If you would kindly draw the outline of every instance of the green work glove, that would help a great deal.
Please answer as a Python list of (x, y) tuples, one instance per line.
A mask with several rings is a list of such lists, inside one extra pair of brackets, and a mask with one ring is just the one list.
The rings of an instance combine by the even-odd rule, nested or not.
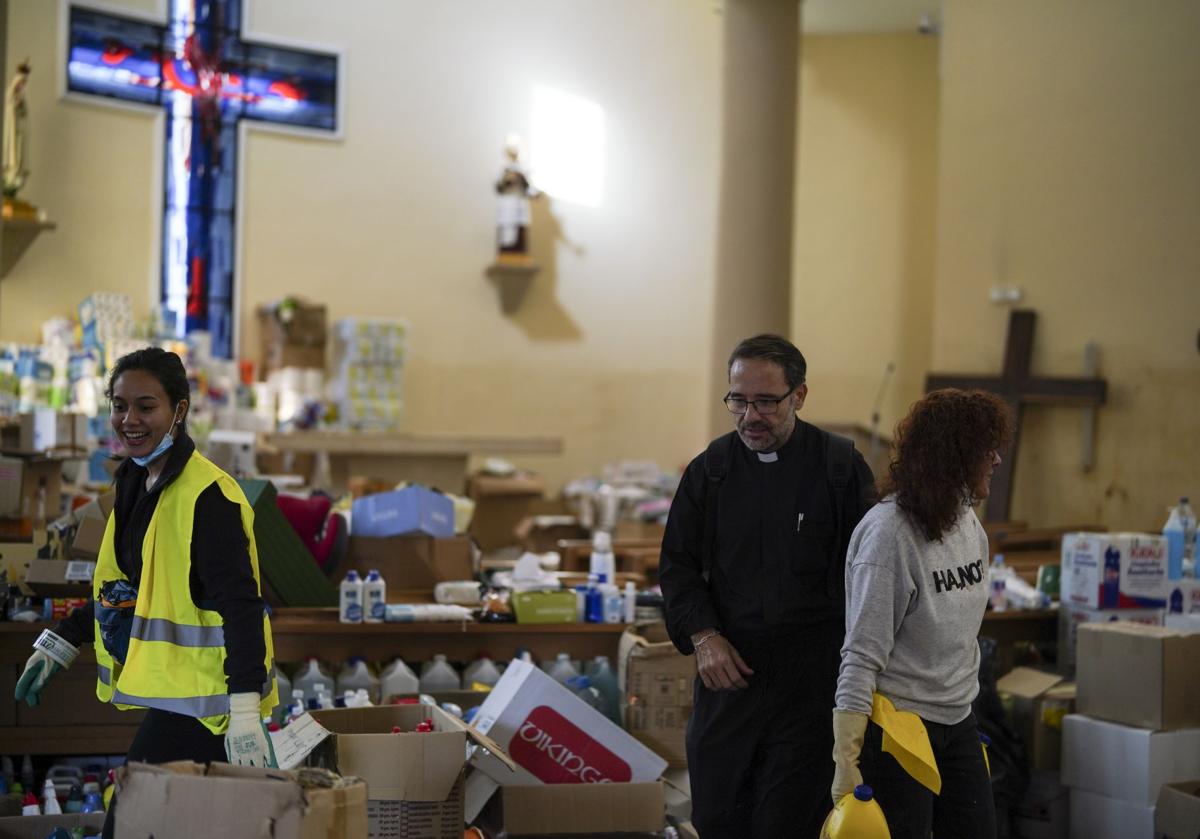
[(229, 764), (274, 768), (277, 764), (271, 740), (259, 708), (260, 698), (256, 693), (247, 692), (230, 695), (230, 717), (225, 739), (225, 748)]
[(78, 649), (49, 630), (44, 630), (33, 645), (35, 651), (27, 661), (24, 670), (17, 683), (14, 695), (17, 701), (23, 700), (31, 707), (37, 706), (40, 702), (41, 691), (50, 678), (61, 669), (68, 668), (78, 655)]

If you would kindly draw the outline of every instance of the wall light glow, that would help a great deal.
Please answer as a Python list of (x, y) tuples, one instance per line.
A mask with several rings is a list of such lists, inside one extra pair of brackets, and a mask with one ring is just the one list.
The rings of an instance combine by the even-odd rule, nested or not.
[(534, 185), (554, 198), (590, 207), (599, 206), (603, 198), (604, 175), (605, 115), (603, 109), (595, 102), (555, 89), (539, 85), (533, 91), (529, 163)]

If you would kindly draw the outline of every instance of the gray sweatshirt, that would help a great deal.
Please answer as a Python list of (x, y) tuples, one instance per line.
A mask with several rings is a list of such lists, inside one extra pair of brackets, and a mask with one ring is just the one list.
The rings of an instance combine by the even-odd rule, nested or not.
[(965, 719), (978, 692), (979, 651), (977, 638), (988, 599), (988, 539), (972, 508), (965, 506), (956, 523), (936, 542), (929, 542), (901, 510), (890, 495), (866, 514), (851, 537), (846, 560), (846, 633), (836, 694), (836, 708), (870, 714), (875, 690), (889, 698), (898, 710), (912, 711), (928, 721), (951, 725)]

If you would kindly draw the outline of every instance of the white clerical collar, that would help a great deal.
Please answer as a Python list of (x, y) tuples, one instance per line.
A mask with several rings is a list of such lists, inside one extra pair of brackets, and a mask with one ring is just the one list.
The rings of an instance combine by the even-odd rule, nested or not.
[(761, 462), (768, 463), (778, 461), (778, 452), (774, 451), (764, 453), (760, 452), (756, 453), (758, 458)]

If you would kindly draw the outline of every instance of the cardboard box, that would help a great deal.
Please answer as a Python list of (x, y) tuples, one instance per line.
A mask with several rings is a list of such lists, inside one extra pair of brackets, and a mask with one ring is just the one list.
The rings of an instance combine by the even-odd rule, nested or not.
[(558, 550), (558, 542), (564, 540), (589, 539), (589, 531), (578, 523), (578, 519), (571, 515), (536, 515), (522, 518), (513, 532), (524, 551), (540, 554)]
[(20, 426), (18, 448), (20, 452), (28, 454), (42, 453), (53, 450), (63, 449), (84, 451), (87, 447), (88, 433), (88, 418), (82, 414), (59, 412), (52, 409), (38, 409), (31, 412), (21, 414), (18, 419)]
[(54, 458), (36, 457), (0, 457), (0, 517), (14, 518), (24, 516), (37, 518), (39, 502), (43, 506), (42, 517), (47, 523), (58, 517), (61, 506), (63, 460)]
[(95, 570), (95, 562), (77, 560), (35, 559), (29, 563), (24, 579), (25, 584), (38, 596), (49, 597), (77, 597), (86, 598), (92, 595), (92, 580)]
[(351, 516), (351, 531), (354, 536), (384, 537), (420, 534), (443, 538), (454, 537), (454, 509), (452, 500), (445, 495), (422, 486), (414, 485), (402, 489), (363, 497), (353, 502)]
[(1081, 626), (1079, 636), (1077, 678), (1079, 712), (1095, 717), (1160, 730), (1200, 727), (1200, 634), (1190, 634), (1168, 628), (1121, 622)]
[(363, 575), (371, 569), (378, 569), (388, 585), (389, 600), (399, 602), (400, 591), (432, 590), (438, 582), (469, 580), (476, 578), (469, 538), (465, 536), (438, 538), (422, 535), (394, 537), (351, 537), (346, 557), (337, 569), (339, 574), (353, 568)]
[(259, 839), (266, 834), (278, 839), (366, 839), (366, 785), (358, 781), (339, 789), (300, 785), (300, 773), (216, 763), (206, 766), (188, 762), (153, 765), (134, 762), (117, 770), (121, 806), (116, 809), (115, 835), (132, 839), (148, 839), (153, 836), (186, 839), (218, 836), (224, 839)]
[[(315, 763), (335, 767), (342, 774), (363, 778), (368, 786), (368, 837), (461, 837), (464, 821), (464, 798), (463, 775), (468, 738), (497, 754), (496, 761), (507, 760), (487, 737), (483, 737), (438, 708), (418, 705), (395, 705), (360, 708), (313, 711), (311, 717), (335, 735), (322, 743), (309, 758)], [(413, 733), (415, 726), (425, 718), (433, 720), (434, 732)], [(391, 734), (393, 726), (399, 726), (405, 733)]]
[(1162, 836), (1168, 839), (1196, 839), (1200, 834), (1200, 779), (1186, 782), (1166, 784), (1161, 788), (1155, 808), (1154, 827), (1156, 836)]
[(1170, 580), (1166, 586), (1166, 608), (1168, 613), (1177, 614), (1200, 615), (1200, 580), (1192, 579)]
[(511, 599), (517, 622), (524, 624), (540, 624), (575, 623), (577, 619), (577, 597), (574, 591), (544, 591), (512, 592)]
[(1183, 782), (1200, 776), (1200, 728), (1165, 732), (1133, 727), (1100, 720), (1079, 713), (1064, 718), (1063, 737), (1062, 783), (1069, 787), (1127, 801), (1140, 806), (1153, 806), (1163, 783)]
[(325, 369), (325, 361), (327, 336), (325, 307), (299, 303), (292, 311), (292, 318), (286, 324), (276, 317), (274, 306), (263, 306), (258, 309), (260, 333), (260, 375), (264, 380), (268, 373), (289, 367)]
[(1059, 608), (1057, 641), (1059, 670), (1069, 678), (1075, 675), (1078, 632), (1079, 627), (1084, 624), (1123, 621), (1141, 623), (1149, 625), (1162, 625), (1164, 613), (1162, 609), (1123, 609), (1095, 610), (1073, 607), (1063, 602)]
[(88, 515), (79, 519), (71, 545), (70, 554), (72, 558), (94, 563), (97, 559), (103, 540), (107, 525), (107, 520)]
[(1126, 801), (1071, 788), (1070, 793), (1070, 839), (1154, 839), (1154, 807), (1134, 804)]
[(1062, 602), (1091, 609), (1140, 608), (1160, 608), (1165, 606), (1167, 575), (1167, 540), (1159, 535), (1132, 533), (1072, 533), (1064, 535), (1062, 542), (1062, 572), (1060, 585)]
[(541, 476), (529, 473), (519, 473), (509, 476), (499, 476), (477, 473), (469, 476), (467, 484), (467, 496), (477, 503), (471, 522), (470, 531), (483, 550), (487, 551), (517, 545), (521, 539), (515, 534), (517, 528), (524, 518), (537, 514), (545, 490), (544, 481)]
[(86, 835), (98, 835), (103, 827), (106, 815), (102, 812), (86, 814), (65, 814), (45, 816), (23, 816), (17, 815), (0, 818), (0, 839), (46, 839), (58, 826), (69, 830), (77, 826), (84, 828)]
[(515, 772), (500, 771), (491, 756), (477, 754), (473, 764), (495, 781), (504, 785), (646, 782), (657, 780), (667, 766), (665, 761), (530, 662), (512, 660), (474, 718), (473, 727), (496, 742), (517, 765)]
[(662, 783), (636, 783), (505, 786), (497, 797), (500, 821), (508, 836), (639, 833), (655, 834), (661, 831), (665, 821)]
[(1062, 719), (1074, 710), (1075, 698), (1075, 685), (1063, 683), (1063, 676), (1026, 667), (1017, 667), (996, 682), (997, 690), (1012, 697), (1012, 716), (1013, 725), (1026, 744), (1032, 767), (1036, 770), (1058, 770), (1061, 760)]
[(626, 701), (625, 726), (629, 733), (666, 760), (671, 767), (685, 767), (687, 762), (685, 743), (687, 724), (691, 714), (696, 667), (694, 657), (681, 655), (668, 638), (664, 625), (660, 623), (625, 631), (620, 641), (618, 657), (618, 676), (622, 694)]

